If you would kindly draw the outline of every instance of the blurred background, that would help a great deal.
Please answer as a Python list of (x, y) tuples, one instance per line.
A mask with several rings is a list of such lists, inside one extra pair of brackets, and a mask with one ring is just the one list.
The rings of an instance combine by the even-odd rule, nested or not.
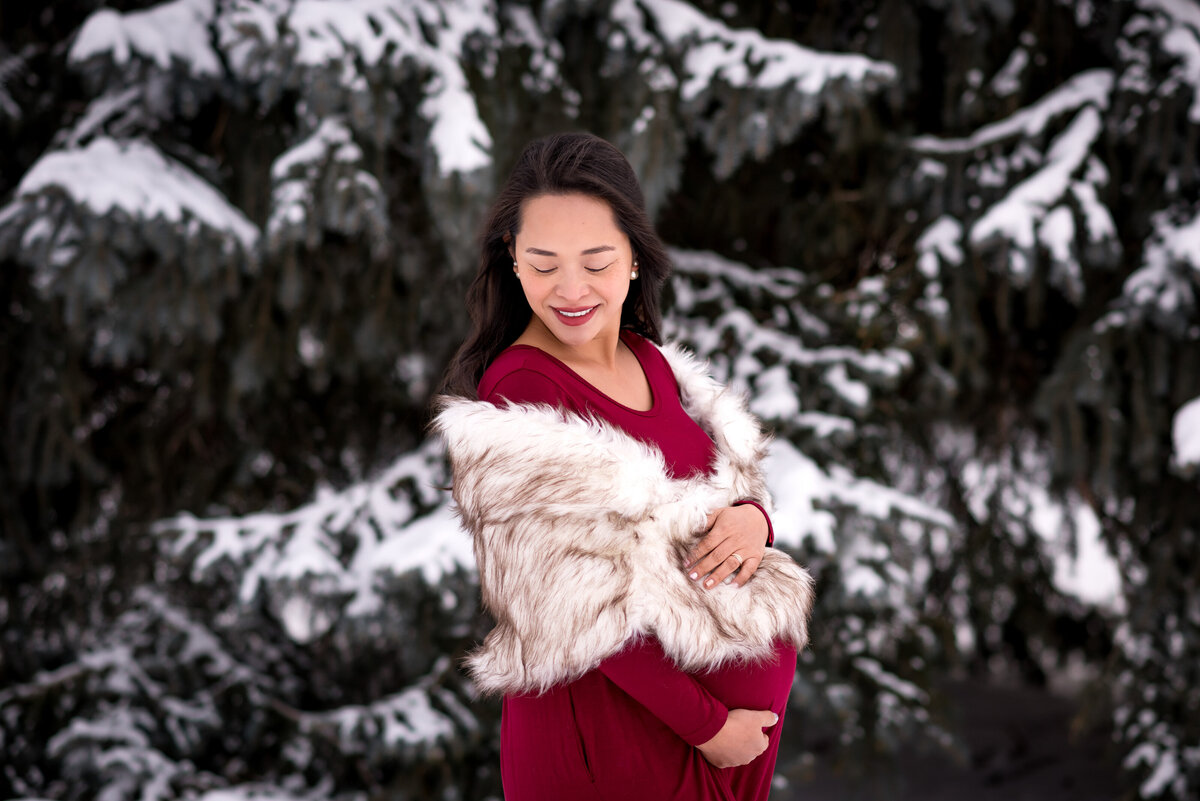
[(616, 143), (634, 164), (676, 267), (667, 296), (667, 329), (743, 392), (776, 435), (768, 466), (778, 541), (819, 579), (812, 645), (799, 662), (773, 798), (1194, 799), (1200, 797), (1200, 163), (1200, 5), (1193, 0), (822, 0), (807, 3), (656, 0), (62, 0), (0, 7), (0, 799), (236, 800), (499, 799), (496, 703), (477, 701), (456, 660), (485, 630), (469, 542), (450, 512), (441, 447), (426, 436), (429, 400), (467, 327), (463, 301), (482, 212), (523, 144), (536, 134), (587, 129)]

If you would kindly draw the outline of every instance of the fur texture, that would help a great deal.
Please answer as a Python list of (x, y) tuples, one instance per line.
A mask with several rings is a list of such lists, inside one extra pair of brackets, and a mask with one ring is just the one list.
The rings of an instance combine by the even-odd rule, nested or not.
[(654, 635), (679, 668), (693, 673), (725, 664), (769, 658), (778, 637), (804, 648), (813, 596), (811, 576), (784, 553), (769, 548), (753, 578), (742, 589), (727, 583), (706, 592), (683, 573), (683, 556), (701, 536), (708, 511), (749, 497), (771, 508), (760, 465), (768, 440), (741, 400), (708, 377), (695, 358), (671, 344), (662, 349), (677, 379), (684, 408), (712, 437), (718, 449), (714, 473), (706, 478), (670, 479), (660, 452), (608, 424), (561, 413), (553, 408), (518, 404), (505, 408), (461, 398), (441, 398), (434, 425), (447, 444), (453, 471), (453, 495), (463, 524), (473, 535), (484, 603), (497, 625), (466, 661), (479, 690), (486, 694), (531, 693), (580, 677), (638, 635)]

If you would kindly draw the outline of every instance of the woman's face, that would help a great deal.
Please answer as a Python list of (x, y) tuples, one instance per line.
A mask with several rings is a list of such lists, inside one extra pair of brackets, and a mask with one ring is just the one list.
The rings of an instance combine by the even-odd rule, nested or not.
[(617, 226), (611, 207), (603, 200), (580, 194), (539, 196), (524, 202), (521, 226), (514, 240), (513, 254), (522, 288), (535, 317), (531, 325), (541, 324), (564, 346), (582, 349), (593, 342), (611, 342), (614, 347), (619, 333), (622, 305), (629, 291), (633, 257), (629, 240)]

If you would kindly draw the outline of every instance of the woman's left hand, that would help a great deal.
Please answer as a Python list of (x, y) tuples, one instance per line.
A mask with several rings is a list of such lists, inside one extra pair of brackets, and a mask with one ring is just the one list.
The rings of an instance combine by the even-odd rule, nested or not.
[(705, 589), (711, 589), (736, 571), (734, 584), (739, 587), (745, 584), (757, 569), (764, 553), (768, 530), (763, 513), (753, 505), (744, 505), (720, 508), (709, 513), (706, 525), (707, 534), (692, 550), (687, 557), (685, 567), (691, 580), (702, 581)]

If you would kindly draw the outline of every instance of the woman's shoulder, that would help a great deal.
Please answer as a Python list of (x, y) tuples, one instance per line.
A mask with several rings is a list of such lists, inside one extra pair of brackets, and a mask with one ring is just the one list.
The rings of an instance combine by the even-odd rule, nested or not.
[(503, 402), (516, 403), (543, 403), (561, 407), (569, 404), (567, 394), (562, 385), (555, 360), (540, 349), (524, 345), (515, 345), (501, 352), (486, 369), (478, 385), (477, 391), (479, 399), (495, 403)]

